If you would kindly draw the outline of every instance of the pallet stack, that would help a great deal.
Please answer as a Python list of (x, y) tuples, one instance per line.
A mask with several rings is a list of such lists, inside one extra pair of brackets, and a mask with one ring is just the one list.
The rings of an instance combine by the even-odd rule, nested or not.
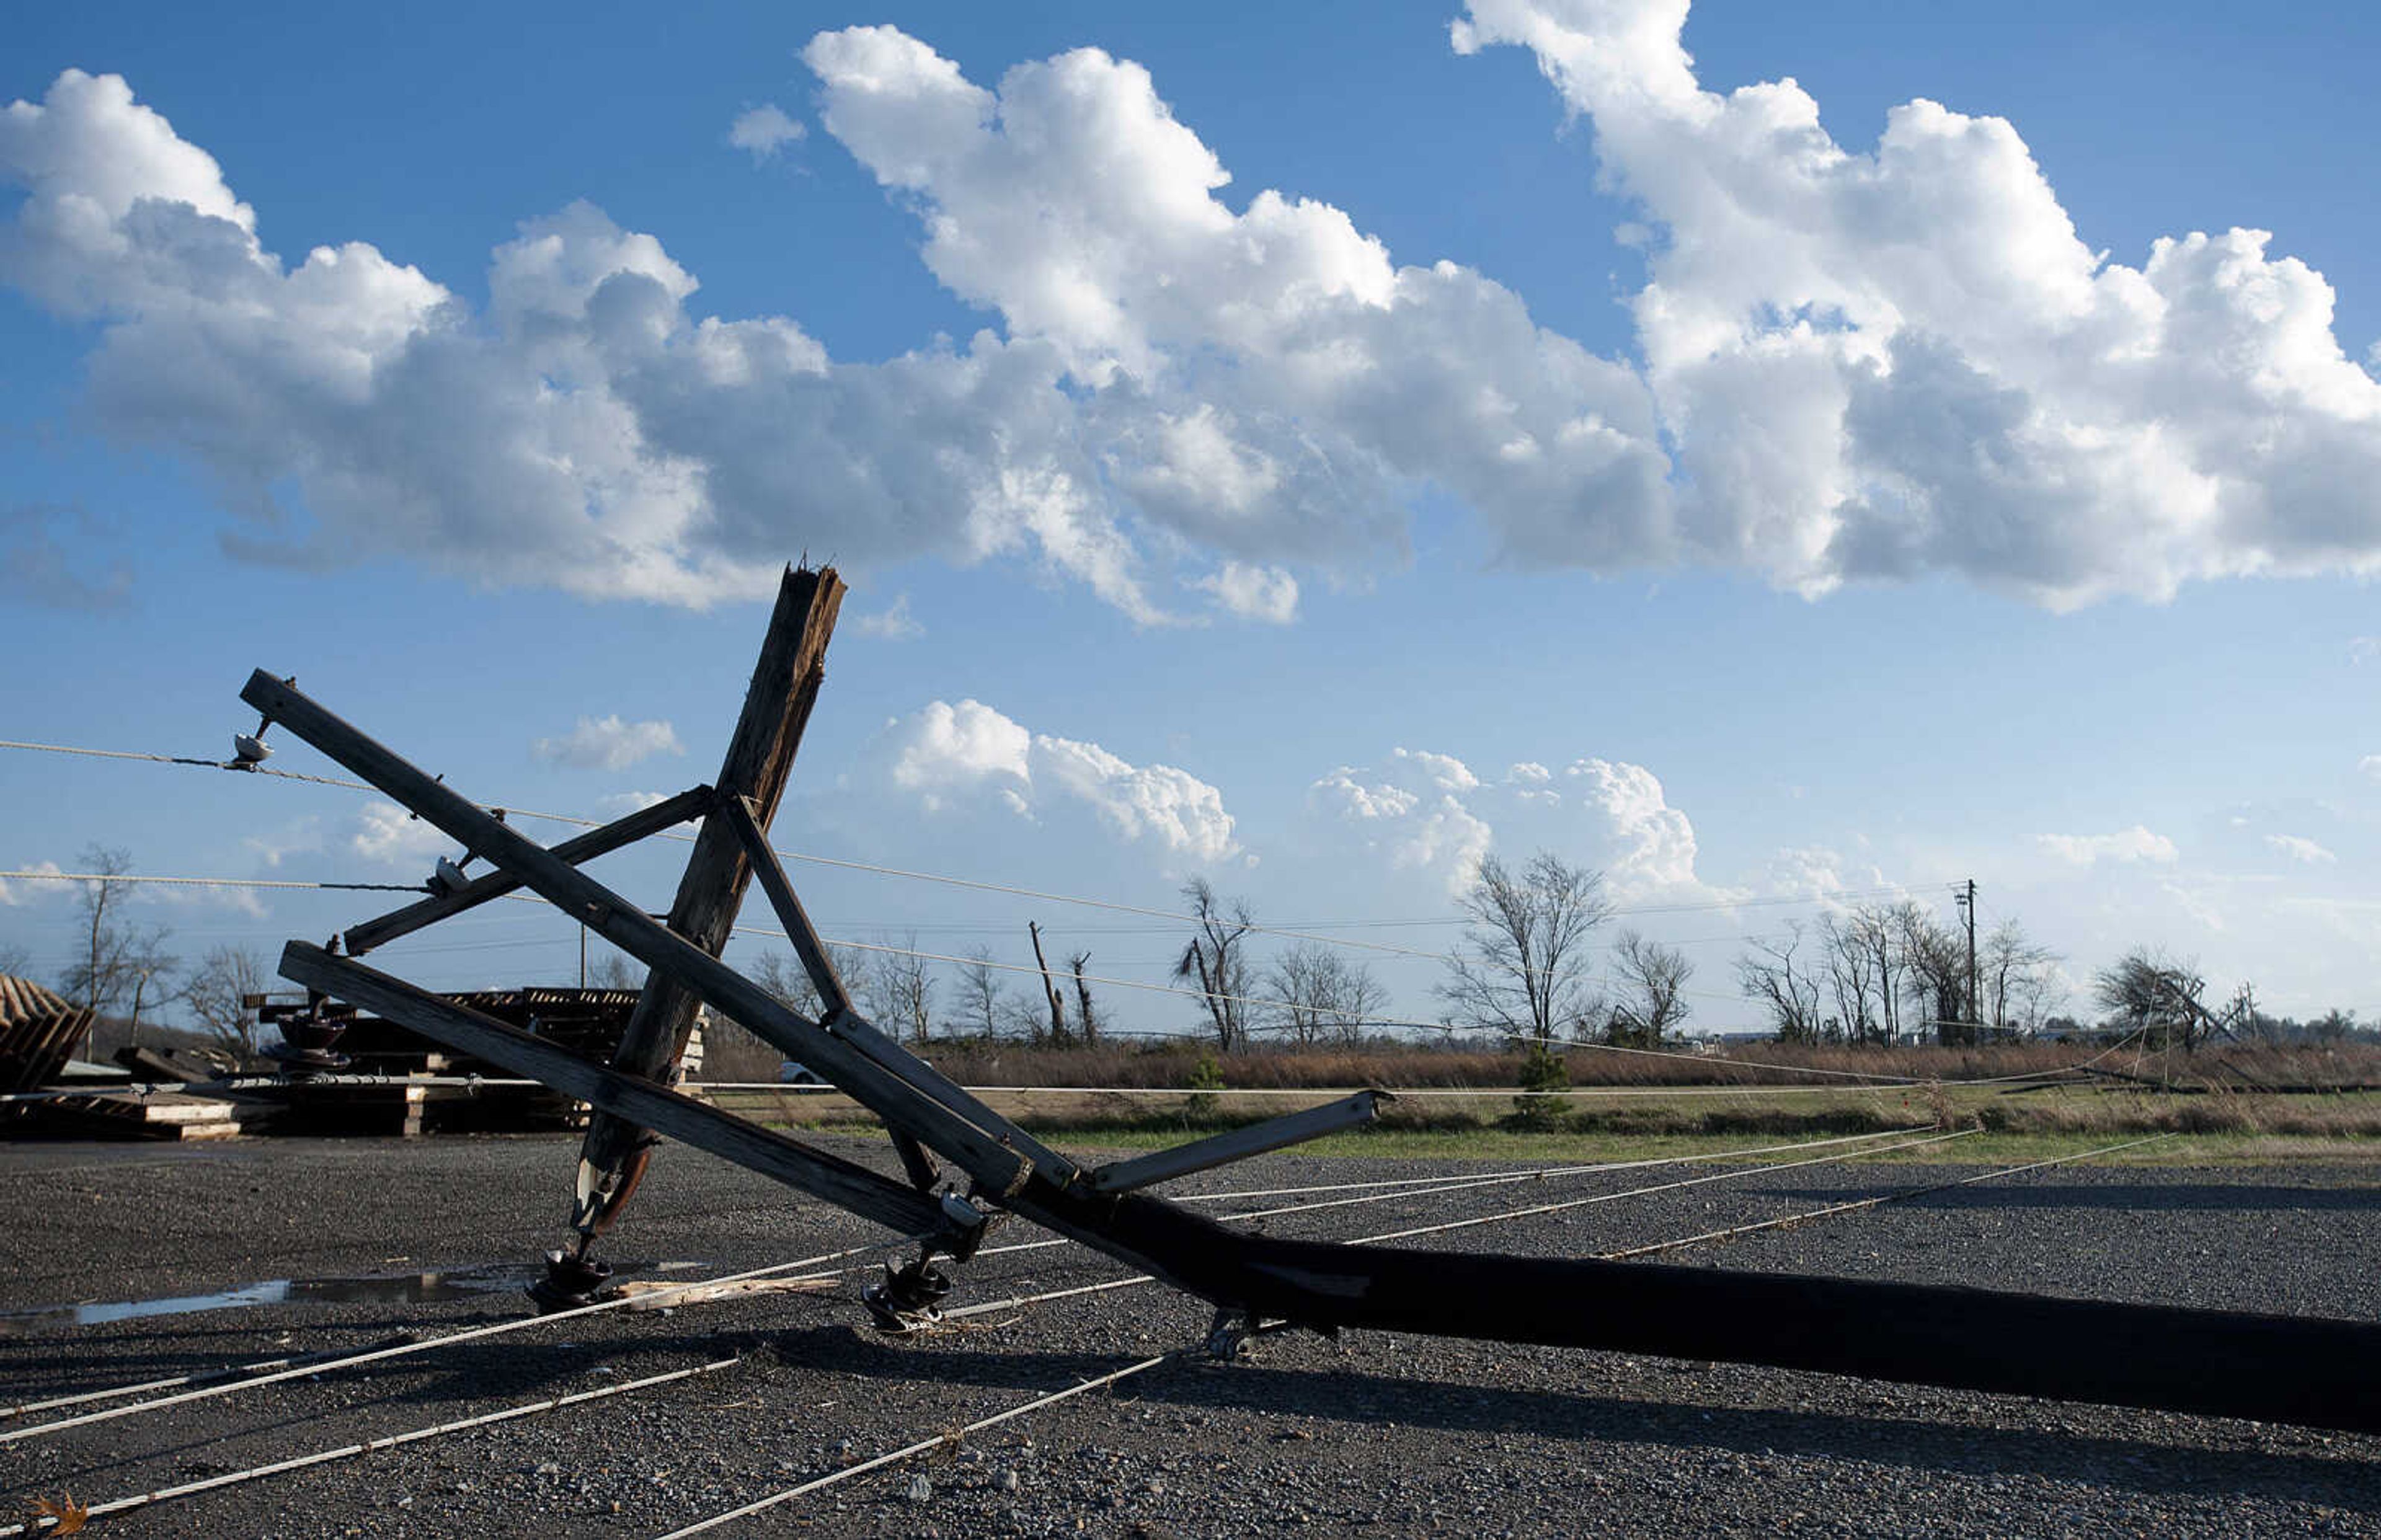
[(35, 983), (0, 974), (0, 1093), (28, 1092), (48, 1083), (64, 1066), (72, 1050), (90, 1029), (93, 1014)]
[(40, 1105), (35, 1115), (43, 1132), (75, 1138), (195, 1142), (236, 1137), (245, 1131), (244, 1119), (259, 1117), (262, 1109), (216, 1097), (176, 1093), (140, 1094), (129, 1092), (94, 1091), (53, 1096)]
[[(427, 1132), (519, 1132), (580, 1129), (587, 1121), (587, 1106), (539, 1086), (441, 1084), (436, 1082), (476, 1076), (497, 1082), (513, 1078), (498, 1067), (449, 1051), (393, 1021), (360, 1014), (350, 1021), (335, 1046), (351, 1061), (343, 1075), (385, 1077), (381, 1084), (298, 1083), (275, 1091), (283, 1106), (273, 1126), (275, 1132), (414, 1136)], [(534, 986), (456, 993), (445, 997), (599, 1062), (608, 1062), (640, 996), (637, 990)], [(700, 1035), (689, 1046), (690, 1073), (700, 1065)]]
[[(170, 1094), (141, 1095), (99, 1088), (0, 1109), (26, 1131), (78, 1137), (188, 1140), (231, 1137), (241, 1131), (241, 1110), (229, 1102), (212, 1097)], [(0, 1093), (31, 1092), (53, 1083), (66, 1068), (73, 1048), (92, 1027), (92, 1012), (32, 982), (0, 974)]]

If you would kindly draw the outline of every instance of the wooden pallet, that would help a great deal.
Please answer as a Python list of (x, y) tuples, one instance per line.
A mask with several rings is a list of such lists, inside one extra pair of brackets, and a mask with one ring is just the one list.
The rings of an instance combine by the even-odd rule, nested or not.
[(254, 1116), (256, 1110), (219, 1098), (168, 1093), (141, 1096), (128, 1093), (98, 1092), (53, 1097), (40, 1106), (33, 1118), (37, 1125), (51, 1131), (83, 1137), (189, 1142), (232, 1138), (241, 1134), (243, 1118)]
[(92, 1013), (32, 982), (0, 974), (0, 1093), (31, 1090), (46, 1082), (56, 1073), (91, 1024)]

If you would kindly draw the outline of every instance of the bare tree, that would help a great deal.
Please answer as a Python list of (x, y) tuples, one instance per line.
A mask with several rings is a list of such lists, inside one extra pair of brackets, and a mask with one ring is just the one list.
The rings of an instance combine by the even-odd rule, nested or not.
[(958, 968), (961, 1019), (988, 1040), (997, 1037), (1004, 1014), (1005, 998), (989, 947), (978, 946)]
[(826, 959), (850, 1000), (854, 1011), (873, 1023), (883, 1026), (896, 1020), (895, 1008), (878, 959), (882, 954), (849, 944), (829, 942), (825, 944)]
[(29, 976), (31, 965), (31, 953), (19, 944), (0, 944), (0, 976), (25, 978)]
[(1093, 1046), (1098, 1044), (1103, 1016), (1096, 1007), (1085, 972), (1091, 958), (1089, 951), (1079, 951), (1068, 958), (1068, 967), (1072, 975), (1078, 1005), (1077, 1025), (1083, 1045)]
[(1979, 951), (1978, 968), (1981, 1011), (1986, 1022), (1999, 1031), (2034, 1034), (2063, 1001), (2067, 992), (2059, 975), (2060, 954), (2031, 941), (2014, 918), (2003, 921), (1988, 935)]
[(589, 987), (617, 991), (638, 991), (642, 989), (647, 971), (631, 960), (625, 953), (613, 949), (595, 959), (587, 972)]
[(136, 1044), (144, 1007), (171, 999), (176, 993), (172, 981), (181, 959), (163, 950), (162, 940), (168, 934), (163, 925), (150, 927), (139, 936), (125, 956), (124, 970), (129, 996), (127, 1010), (128, 1040)]
[(1904, 964), (1904, 992), (1916, 1007), (1920, 1022), (1933, 1021), (1939, 1041), (1946, 1044), (1972, 1043), (1974, 1039), (1973, 1024), (1969, 1019), (1969, 979), (1964, 938), (1939, 923), (1915, 901), (1904, 901), (1890, 911), (1893, 933)]
[(915, 933), (909, 933), (900, 948), (890, 947), (876, 954), (875, 975), (881, 991), (884, 1023), (897, 1036), (906, 1032), (913, 1043), (925, 1044), (931, 1035), (931, 1014), (934, 981), (926, 959), (917, 955)]
[(1816, 928), (1819, 954), (1813, 967), (1823, 968), (1829, 998), (1834, 1006), (1834, 1032), (1825, 1034), (1860, 1043), (1870, 1041), (1882, 1031), (1878, 1021), (1877, 990), (1878, 956), (1864, 927), (1858, 921), (1857, 912), (1841, 914), (1830, 911), (1820, 915)]
[[(95, 1013), (113, 1002), (121, 989), (121, 958), (124, 940), (116, 913), (125, 890), (124, 885), (103, 880), (81, 885), (82, 952), (60, 978), (61, 991)], [(128, 873), (132, 865), (129, 851), (92, 844), (84, 848), (79, 863), (103, 878)]]
[(181, 997), (200, 1024), (227, 1049), (247, 1059), (258, 1052), (257, 1013), (245, 1003), (248, 998), (264, 993), (267, 973), (264, 957), (251, 947), (223, 944), (208, 950), (201, 965), (184, 985)]
[(1000, 999), (999, 1015), (1000, 1030), (1003, 1034), (1019, 1038), (1036, 1047), (1047, 1044), (1048, 1019), (1045, 1001), (1021, 992), (1006, 994)]
[(1912, 899), (1890, 905), (1872, 904), (1822, 915), (1816, 927), (1821, 954), (1815, 961), (1843, 1034), (1851, 1042), (1886, 1044), (1899, 1040), (1910, 1021), (1936, 1023), (1945, 1042), (1958, 1042), (1967, 1035), (1968, 977), (1964, 941)]
[(1451, 1019), (1545, 1042), (1589, 1016), (1590, 1000), (1583, 982), (1589, 935), (1609, 915), (1601, 873), (1566, 863), (1549, 851), (1540, 851), (1520, 874), (1511, 874), (1496, 855), (1483, 856), (1473, 883), (1459, 902), (1469, 919), (1464, 948), (1449, 959), (1449, 977), (1436, 991), (1450, 1006)]
[(2156, 947), (2140, 947), (2126, 953), (2115, 963), (2094, 975), (2094, 998), (2116, 1021), (2155, 1040), (2193, 1051), (2218, 1021), (2200, 1001), (2206, 984), (2194, 960), (2177, 959)]
[(814, 1021), (822, 1015), (822, 1000), (809, 973), (789, 952), (769, 951), (762, 953), (751, 965), (751, 977), (763, 990), (795, 1012)]
[(1784, 940), (1752, 939), (1752, 949), (1736, 959), (1740, 992), (1764, 1008), (1780, 1042), (1814, 1044), (1825, 1033), (1822, 1015), (1825, 984), (1817, 965), (1806, 956), (1805, 935), (1800, 921), (1789, 921)]
[(1903, 943), (1906, 928), (1902, 918), (1893, 907), (1873, 904), (1821, 917), (1820, 932), (1826, 947), (1831, 987), (1845, 1033), (1854, 1042), (1891, 1043), (1898, 1038), (1909, 958)]
[(1386, 992), (1363, 964), (1350, 964), (1341, 952), (1324, 945), (1300, 941), (1276, 958), (1264, 975), (1264, 988), (1277, 999), (1273, 1025), (1303, 1047), (1328, 1041), (1352, 1045), (1361, 1041), (1366, 1021), (1379, 1014), (1386, 1004)]
[(1180, 889), (1199, 927), (1173, 972), (1178, 981), (1195, 978), (1204, 997), (1203, 1002), (1222, 1051), (1228, 1053), (1245, 1046), (1248, 1039), (1246, 997), (1251, 995), (1251, 971), (1241, 944), (1254, 922), (1245, 902), (1235, 899), (1227, 906), (1218, 898), (1206, 877), (1194, 877)]
[(79, 999), (93, 1012), (95, 1039), (97, 1019), (104, 1010), (129, 1005), (129, 1038), (136, 1043), (142, 1008), (168, 992), (163, 987), (179, 961), (163, 949), (170, 929), (161, 924), (140, 925), (126, 922), (120, 913), (129, 885), (106, 879), (130, 873), (132, 862), (128, 850), (93, 845), (85, 848), (80, 860), (99, 879), (81, 885), (82, 944), (80, 953), (61, 980), (62, 993)]
[(1612, 970), (1621, 996), (1612, 1010), (1607, 1030), (1608, 1041), (1628, 1045), (1656, 1047), (1687, 1018), (1691, 1009), (1682, 994), (1695, 969), (1682, 951), (1650, 941), (1632, 929), (1618, 934), (1612, 952)]

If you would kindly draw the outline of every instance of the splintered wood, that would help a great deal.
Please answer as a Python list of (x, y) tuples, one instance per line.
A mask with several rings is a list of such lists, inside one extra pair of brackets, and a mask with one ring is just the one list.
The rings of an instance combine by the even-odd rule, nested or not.
[[(779, 1278), (753, 1278), (694, 1287), (654, 1280), (627, 1281), (617, 1286), (617, 1294), (633, 1302), (625, 1307), (632, 1314), (676, 1308), (680, 1305), (712, 1302), (754, 1296), (793, 1293), (820, 1293), (834, 1290), (839, 1280), (838, 1275), (825, 1274)], [(649, 1299), (656, 1294), (666, 1297)]]

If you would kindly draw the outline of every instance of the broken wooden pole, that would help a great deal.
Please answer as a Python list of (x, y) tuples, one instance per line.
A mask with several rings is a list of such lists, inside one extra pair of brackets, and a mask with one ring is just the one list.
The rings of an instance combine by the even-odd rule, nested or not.
[[(774, 818), (824, 678), (824, 660), (846, 587), (832, 567), (814, 571), (787, 568), (763, 643), (714, 787), (721, 799), (750, 798), (764, 831)], [(671, 931), (715, 958), (723, 953), (751, 874), (739, 841), (716, 817), (705, 817), (666, 922)], [(607, 1230), (633, 1191), (650, 1150), (643, 1130), (599, 1112), (584, 1135), (573, 1228), (589, 1239)], [(651, 973), (613, 1057), (615, 1069), (653, 1080), (681, 1057), (695, 1021), (699, 997), (681, 982), (657, 970)]]

